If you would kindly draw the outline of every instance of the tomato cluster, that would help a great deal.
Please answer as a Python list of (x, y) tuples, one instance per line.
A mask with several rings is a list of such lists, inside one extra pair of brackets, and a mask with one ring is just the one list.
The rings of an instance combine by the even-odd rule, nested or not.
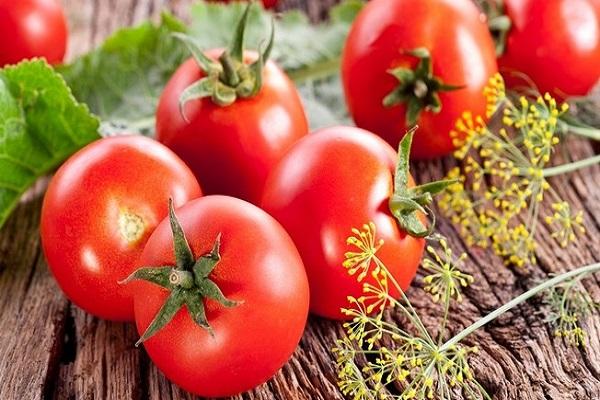
[[(274, 37), (258, 52), (245, 52), (242, 45), (250, 6), (243, 15), (230, 47), (203, 51), (187, 35), (175, 34), (193, 54), (173, 75), (162, 93), (156, 115), (157, 140), (136, 136), (102, 138), (71, 157), (54, 175), (44, 199), (41, 221), (42, 246), (51, 271), (69, 300), (95, 316), (118, 321), (134, 321), (151, 360), (174, 382), (193, 393), (210, 397), (240, 394), (268, 380), (290, 358), (302, 336), (309, 312), (331, 319), (343, 319), (348, 296), (359, 297), (370, 276), (359, 283), (343, 266), (352, 229), (368, 224), (377, 230), (377, 239), (386, 243), (376, 251), (402, 290), (407, 290), (421, 261), (425, 238), (432, 228), (423, 211), (445, 183), (417, 186), (409, 173), (409, 153), (422, 158), (440, 157), (455, 149), (450, 132), (463, 111), (485, 114), (484, 85), (497, 70), (494, 42), (480, 11), (470, 0), (373, 0), (366, 5), (353, 25), (345, 46), (341, 72), (349, 110), (359, 128), (341, 126), (310, 132), (299, 92), (285, 73), (269, 59)], [(588, 90), (600, 70), (598, 2), (588, 1), (524, 2), (505, 1), (506, 10), (513, 22), (501, 64), (531, 74), (541, 88), (579, 95)], [(65, 35), (64, 18), (51, 0), (23, 0), (11, 9), (7, 0), (0, 0), (0, 34), (9, 35), (27, 12), (38, 10), (55, 48), (25, 33), (12, 50), (0, 49), (0, 64), (40, 55), (55, 63), (63, 60)], [(535, 18), (541, 14), (551, 21), (565, 15), (574, 16), (591, 34), (582, 39), (568, 25), (558, 27)], [(542, 64), (550, 62), (568, 70), (567, 60), (577, 57), (586, 61), (570, 72), (582, 78), (556, 79)], [(532, 41), (553, 36), (556, 43), (538, 44), (538, 58), (530, 61)], [(573, 43), (573, 55), (559, 52), (566, 43)]]

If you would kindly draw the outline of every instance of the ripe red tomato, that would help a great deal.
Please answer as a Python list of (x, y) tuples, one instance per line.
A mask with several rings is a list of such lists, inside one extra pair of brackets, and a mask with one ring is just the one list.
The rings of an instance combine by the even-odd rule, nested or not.
[(346, 319), (339, 309), (348, 306), (347, 296), (361, 297), (364, 282), (375, 283), (370, 275), (361, 283), (342, 266), (346, 252), (351, 251), (345, 241), (352, 234), (352, 228), (361, 228), (365, 223), (373, 222), (377, 230), (377, 238), (385, 241), (377, 254), (404, 290), (408, 288), (420, 262), (424, 246), (424, 240), (410, 236), (400, 229), (396, 220), (389, 211), (388, 203), (393, 191), (393, 173), (396, 162), (396, 155), (393, 149), (377, 136), (357, 128), (347, 127), (335, 127), (316, 132), (298, 142), (288, 153), (268, 178), (261, 206), (279, 221), (292, 237), (303, 259), (309, 280), (311, 293), (311, 311), (322, 316), (335, 319)]
[[(189, 307), (183, 306), (166, 325), (144, 343), (150, 358), (169, 379), (186, 390), (202, 396), (217, 397), (233, 395), (252, 389), (271, 378), (291, 356), (299, 342), (306, 323), (309, 301), (308, 283), (300, 256), (288, 234), (274, 219), (258, 208), (242, 200), (224, 196), (208, 196), (189, 203), (176, 212), (192, 253), (191, 262), (210, 252), (220, 234), (220, 258), (208, 278), (213, 281), (227, 299), (238, 302), (234, 307), (226, 308), (214, 300), (198, 297), (205, 308), (205, 317), (213, 333), (198, 325), (191, 316)], [(146, 330), (170, 295), (166, 288), (144, 281), (130, 283), (134, 292), (136, 322), (140, 335)], [(173, 235), (168, 218), (158, 226), (148, 241), (139, 264), (147, 266), (175, 266)]]
[[(224, 194), (240, 198), (254, 203), (258, 202), (268, 173), (290, 147), (300, 138), (308, 133), (308, 124), (299, 95), (294, 85), (281, 69), (272, 62), (267, 62), (264, 68), (262, 89), (255, 97), (237, 100), (234, 104), (224, 107), (214, 104), (210, 98), (188, 101), (183, 109), (188, 123), (179, 111), (179, 100), (183, 91), (194, 82), (205, 76), (194, 60), (188, 60), (178, 69), (165, 88), (158, 105), (156, 130), (158, 140), (169, 147), (183, 159), (195, 173), (206, 194)], [(213, 50), (207, 53), (213, 59), (217, 59), (223, 50)], [(255, 54), (247, 53), (245, 58), (253, 60), (257, 58)]]
[(507, 37), (505, 53), (499, 58), (499, 64), (502, 72), (506, 72), (507, 83), (511, 86), (523, 84), (523, 80), (511, 75), (515, 71), (523, 73), (533, 80), (541, 93), (549, 92), (555, 96), (561, 98), (587, 94), (600, 78), (600, 2), (596, 0), (504, 0), (505, 11), (512, 22), (512, 26)]
[(89, 313), (102, 318), (121, 321), (133, 321), (133, 300), (128, 288), (118, 285), (118, 281), (124, 279), (138, 266), (137, 262), (147, 239), (158, 224), (167, 214), (167, 201), (171, 196), (176, 205), (182, 205), (190, 200), (201, 196), (201, 190), (191, 171), (175, 154), (159, 143), (141, 136), (124, 136), (101, 139), (89, 145), (70, 158), (58, 171), (50, 183), (43, 204), (41, 220), (41, 235), (43, 248), (49, 267), (61, 288), (70, 300)]
[[(432, 158), (451, 153), (454, 148), (450, 134), (458, 117), (467, 109), (478, 115), (485, 115), (485, 101), (483, 90), (489, 79), (497, 70), (494, 44), (481, 13), (471, 0), (373, 0), (366, 5), (355, 21), (348, 36), (343, 56), (342, 73), (346, 99), (350, 112), (358, 126), (378, 134), (395, 148), (413, 121), (421, 127), (414, 136), (413, 156), (419, 158)], [(420, 58), (407, 53), (418, 49), (420, 53), (426, 49), (430, 56), (431, 68), (427, 74), (427, 67), (415, 76)], [(441, 84), (459, 86), (457, 90), (438, 90)], [(411, 122), (408, 114), (415, 116), (419, 108), (422, 112)], [(392, 75), (391, 70), (402, 68), (397, 77)]]
[(53, 64), (62, 62), (66, 50), (67, 36), (67, 29), (65, 17), (62, 8), (56, 0), (0, 0), (0, 37), (4, 38), (0, 42), (0, 67), (9, 64), (13, 64), (25, 59), (37, 57), (45, 57), (48, 62)]

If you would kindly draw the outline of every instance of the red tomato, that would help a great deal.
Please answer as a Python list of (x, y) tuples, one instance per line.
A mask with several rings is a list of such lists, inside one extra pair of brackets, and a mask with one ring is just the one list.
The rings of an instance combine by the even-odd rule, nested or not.
[[(150, 358), (168, 378), (186, 390), (207, 397), (228, 396), (252, 389), (271, 378), (291, 356), (299, 342), (307, 319), (309, 299), (308, 283), (301, 259), (290, 237), (274, 219), (258, 208), (242, 200), (223, 196), (209, 196), (190, 202), (176, 212), (193, 254), (196, 258), (209, 253), (217, 237), (221, 234), (220, 259), (209, 276), (227, 298), (241, 303), (231, 308), (226, 308), (213, 300), (204, 300), (207, 320), (214, 334), (196, 324), (185, 306), (178, 311), (170, 322), (144, 343)], [(169, 291), (152, 283), (138, 281), (131, 284), (134, 292), (136, 322), (140, 335), (146, 330), (169, 296)], [(166, 266), (175, 264), (173, 238), (168, 218), (159, 225), (148, 241), (141, 258), (141, 265)]]
[(37, 57), (45, 57), (49, 63), (61, 63), (66, 52), (67, 31), (66, 20), (62, 9), (56, 0), (0, 0), (0, 37), (4, 38), (0, 42), (0, 67), (9, 64), (14, 64), (22, 60)]
[(377, 237), (385, 242), (377, 254), (404, 290), (408, 288), (420, 262), (424, 246), (424, 240), (415, 238), (400, 230), (396, 220), (389, 211), (388, 202), (393, 192), (393, 173), (396, 161), (396, 154), (390, 146), (375, 135), (357, 128), (345, 127), (335, 127), (316, 132), (298, 142), (275, 169), (268, 179), (262, 203), (263, 208), (277, 219), (292, 237), (303, 259), (309, 280), (311, 293), (311, 311), (327, 318), (346, 319), (339, 309), (348, 306), (347, 296), (360, 297), (362, 293), (363, 282), (375, 283), (370, 275), (361, 283), (342, 266), (346, 252), (351, 251), (346, 242), (353, 228), (359, 228), (370, 221), (376, 225)]
[(346, 99), (350, 111), (357, 125), (381, 136), (395, 148), (411, 124), (407, 122), (407, 102), (391, 106), (383, 106), (383, 100), (399, 86), (401, 80), (391, 75), (390, 70), (401, 67), (415, 70), (419, 58), (406, 53), (421, 48), (427, 49), (431, 56), (432, 75), (444, 83), (463, 87), (457, 90), (438, 92), (441, 108), (436, 114), (433, 96), (435, 83), (424, 84), (423, 78), (407, 85), (408, 94), (416, 103), (423, 101), (423, 110), (416, 121), (420, 128), (415, 136), (412, 155), (418, 158), (432, 158), (451, 153), (454, 148), (450, 134), (458, 117), (467, 109), (478, 115), (485, 115), (485, 101), (483, 90), (489, 79), (497, 70), (494, 44), (481, 13), (471, 0), (373, 0), (366, 5), (355, 21), (348, 36), (343, 56), (342, 73)]
[(101, 139), (89, 145), (70, 158), (57, 172), (50, 184), (44, 200), (41, 219), (41, 235), (43, 248), (49, 266), (61, 288), (70, 300), (89, 313), (102, 318), (121, 321), (133, 321), (133, 300), (128, 288), (118, 285), (118, 281), (124, 279), (138, 267), (137, 262), (147, 239), (159, 222), (167, 216), (167, 204), (170, 197), (179, 206), (201, 195), (201, 190), (193, 174), (183, 162), (167, 148), (152, 140), (141, 136), (125, 136)]
[(504, 0), (505, 10), (512, 23), (507, 39), (505, 52), (499, 59), (501, 70), (506, 73), (507, 83), (512, 86), (524, 83), (522, 79), (511, 76), (511, 72), (517, 71), (525, 74), (532, 79), (541, 93), (549, 92), (560, 98), (587, 94), (600, 78), (600, 1), (586, 0)]
[[(262, 89), (255, 97), (237, 100), (234, 104), (224, 107), (216, 105), (208, 98), (186, 102), (184, 112), (189, 122), (184, 119), (179, 110), (179, 99), (183, 91), (194, 82), (205, 76), (192, 58), (184, 63), (176, 72), (167, 85), (160, 99), (157, 114), (157, 138), (180, 156), (195, 173), (206, 194), (224, 194), (240, 198), (254, 203), (258, 203), (268, 173), (290, 147), (308, 132), (308, 124), (299, 95), (293, 83), (273, 62), (267, 62), (264, 68)], [(216, 60), (223, 50), (212, 50), (206, 54)], [(248, 52), (245, 57), (254, 60), (256, 55)]]

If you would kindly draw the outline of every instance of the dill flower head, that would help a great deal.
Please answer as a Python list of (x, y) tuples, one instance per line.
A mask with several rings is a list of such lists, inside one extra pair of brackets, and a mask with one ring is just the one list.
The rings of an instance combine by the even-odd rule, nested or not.
[(548, 93), (533, 100), (522, 96), (515, 103), (507, 97), (501, 75), (495, 75), (484, 91), (487, 101), (487, 118), (492, 117), (492, 122), (487, 124), (482, 116), (475, 116), (466, 111), (457, 122), (452, 135), (457, 146), (455, 157), (462, 162), (462, 168), (454, 168), (447, 176), (458, 181), (439, 197), (439, 207), (458, 227), (468, 244), (491, 248), (509, 264), (520, 266), (535, 262), (535, 236), (540, 215), (540, 205), (549, 191), (558, 200), (554, 206), (555, 214), (546, 218), (547, 223), (556, 229), (554, 235), (562, 246), (566, 246), (583, 232), (581, 214), (573, 214), (547, 182), (546, 169), (555, 147), (559, 142), (559, 118), (569, 109), (566, 104), (559, 105)]
[(550, 307), (550, 312), (546, 320), (554, 327), (554, 332), (555, 336), (564, 338), (569, 344), (583, 346), (586, 340), (586, 334), (580, 322), (585, 319), (593, 313), (596, 309), (600, 308), (600, 304), (594, 301), (588, 292), (583, 289), (580, 282), (582, 277), (576, 277), (550, 289), (547, 293), (545, 299), (546, 304)]
[[(364, 224), (362, 230), (354, 229), (347, 243), (355, 247), (357, 251), (347, 252), (344, 266), (350, 274), (362, 280), (369, 272), (374, 278), (375, 283), (366, 283), (363, 287), (363, 295), (359, 299), (349, 297), (350, 306), (342, 311), (353, 319), (344, 324), (347, 336), (337, 341), (334, 351), (338, 373), (338, 383), (342, 392), (350, 399), (379, 399), (424, 400), (438, 398), (452, 398), (451, 393), (457, 390), (474, 399), (489, 399), (485, 391), (474, 378), (468, 363), (469, 356), (478, 350), (474, 347), (463, 346), (459, 343), (447, 345), (433, 339), (397, 283), (377, 256), (377, 250), (385, 244), (376, 238), (376, 232), (373, 224)], [(435, 298), (444, 299), (445, 315), (441, 327), (445, 331), (450, 299), (460, 299), (460, 289), (470, 284), (474, 279), (458, 269), (466, 255), (455, 257), (444, 238), (438, 242), (440, 249), (428, 248), (429, 257), (425, 262), (425, 268), (430, 273), (426, 278), (426, 290)], [(402, 327), (385, 319), (383, 311), (386, 306), (401, 313), (409, 322), (410, 327)], [(390, 286), (399, 291), (403, 297), (399, 300), (390, 295)], [(370, 313), (375, 310), (380, 310), (374, 316)]]
[(427, 246), (428, 257), (423, 260), (423, 268), (429, 273), (424, 279), (425, 286), (424, 290), (431, 294), (434, 302), (442, 301), (447, 302), (453, 299), (461, 303), (462, 299), (461, 289), (471, 284), (474, 280), (472, 276), (465, 273), (460, 270), (462, 263), (468, 256), (464, 253), (457, 257), (454, 256), (451, 248), (449, 248), (446, 240), (442, 238), (439, 242), (442, 251), (440, 252), (432, 246)]

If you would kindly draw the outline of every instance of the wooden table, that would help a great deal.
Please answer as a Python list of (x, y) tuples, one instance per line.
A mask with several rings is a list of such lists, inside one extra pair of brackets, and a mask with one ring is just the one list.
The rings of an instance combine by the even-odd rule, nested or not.
[[(133, 347), (138, 335), (133, 326), (102, 321), (87, 315), (67, 301), (50, 275), (40, 248), (38, 226), (44, 181), (25, 198), (0, 234), (0, 400), (40, 399), (106, 399), (117, 400), (140, 399), (189, 399), (193, 397), (168, 382), (148, 359), (143, 350)], [(569, 347), (553, 336), (552, 331), (544, 322), (545, 315), (539, 299), (535, 299), (500, 318), (470, 339), (472, 343), (477, 342), (481, 351), (472, 361), (476, 376), (495, 399), (525, 400), (536, 399), (600, 399), (600, 316), (592, 317), (588, 325), (589, 345), (582, 348)], [(545, 230), (539, 248), (537, 266), (521, 270), (504, 267), (501, 260), (484, 250), (467, 247), (447, 221), (440, 221), (439, 228), (455, 248), (469, 252), (467, 271), (475, 276), (476, 283), (466, 291), (465, 301), (451, 311), (451, 329), (457, 331), (525, 290), (548, 275), (600, 260), (600, 167), (596, 166), (567, 176), (553, 179), (552, 184), (575, 208), (584, 210), (588, 234), (567, 250), (561, 250)], [(302, 341), (293, 358), (270, 382), (235, 399), (343, 399), (336, 386), (336, 374), (330, 349), (343, 333), (340, 324), (312, 317)], [(149, 17), (156, 18), (164, 7), (185, 19), (189, 0), (63, 0), (68, 11), (71, 28), (69, 58), (91, 49), (117, 28), (134, 24)], [(439, 178), (454, 164), (450, 159), (416, 164), (416, 179), (422, 181)], [(334, 0), (283, 0), (282, 8), (298, 6), (307, 11), (313, 20), (319, 20)], [(411, 299), (427, 323), (433, 327), (440, 312), (418, 289), (409, 292)], [(587, 141), (571, 139), (567, 152), (575, 159), (595, 154), (593, 146)], [(600, 284), (592, 278), (584, 284), (596, 299), (600, 299)]]

